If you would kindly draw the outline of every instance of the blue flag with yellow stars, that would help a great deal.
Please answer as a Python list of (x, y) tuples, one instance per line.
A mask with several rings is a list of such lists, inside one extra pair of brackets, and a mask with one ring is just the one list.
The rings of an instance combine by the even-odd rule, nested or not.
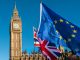
[(77, 26), (73, 24), (67, 20), (63, 18), (54, 12), (45, 5), (43, 3), (43, 6), (46, 11), (53, 22), (54, 25), (57, 31), (60, 33), (62, 39), (63, 37), (64, 40), (67, 44), (70, 49), (75, 52), (80, 51), (80, 28)]
[(65, 42), (62, 38), (62, 37), (55, 28), (55, 27), (50, 17), (47, 13), (45, 9), (41, 3), (42, 8), (41, 6), (40, 10), (41, 8), (40, 12), (41, 10), (40, 18), (40, 22), (38, 32), (38, 38), (40, 38), (42, 40), (48, 40), (50, 42), (55, 44), (58, 49), (60, 47), (58, 46), (67, 47), (67, 46)]

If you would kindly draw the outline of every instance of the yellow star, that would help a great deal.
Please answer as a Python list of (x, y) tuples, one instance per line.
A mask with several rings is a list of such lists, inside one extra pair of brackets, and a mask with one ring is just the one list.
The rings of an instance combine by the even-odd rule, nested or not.
[(72, 25), (69, 26), (72, 28), (74, 28), (74, 26)]
[(61, 41), (62, 37), (62, 36), (59, 37)]
[(68, 42), (71, 42), (71, 39), (69, 37)]
[(69, 24), (68, 20), (67, 22), (66, 20), (66, 24)]
[(56, 24), (57, 22), (55, 19), (54, 23)]
[(77, 30), (73, 30), (74, 33), (77, 33)]
[(56, 30), (56, 33), (58, 33), (58, 30)]
[(74, 38), (76, 35), (72, 34), (71, 36)]
[(60, 20), (61, 24), (63, 21), (61, 18)]
[(60, 50), (63, 51), (64, 51), (64, 47), (60, 45)]

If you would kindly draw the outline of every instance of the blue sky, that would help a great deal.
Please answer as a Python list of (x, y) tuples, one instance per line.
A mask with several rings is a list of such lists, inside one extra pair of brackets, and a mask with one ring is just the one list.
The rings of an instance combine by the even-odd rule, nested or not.
[[(22, 35), (22, 49), (23, 51), (26, 50), (29, 52), (31, 52), (33, 49), (34, 48), (33, 43), (33, 26), (38, 27), (39, 19), (39, 15), (40, 15), (39, 13), (40, 9), (39, 4), (40, 6), (40, 0), (16, 0), (16, 1), (17, 8), (19, 12), (19, 16), (21, 17), (22, 21), (22, 30), (23, 28)], [(15, 0), (0, 0), (0, 60), (9, 60), (9, 53), (10, 37), (10, 32), (9, 27), (10, 29), (10, 23), (12, 14), (14, 7), (14, 2)], [(43, 4), (44, 3), (55, 12), (60, 15), (64, 18), (70, 21), (76, 25), (80, 27), (80, 0), (43, 0)]]

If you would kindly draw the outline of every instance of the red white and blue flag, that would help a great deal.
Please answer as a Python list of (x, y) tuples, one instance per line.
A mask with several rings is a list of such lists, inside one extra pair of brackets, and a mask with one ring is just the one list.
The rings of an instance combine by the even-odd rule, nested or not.
[(56, 45), (46, 40), (42, 40), (38, 39), (40, 43), (40, 49), (45, 56), (48, 56), (46, 57), (50, 60), (57, 60), (60, 55), (61, 55), (61, 51), (56, 48), (55, 46)]
[(33, 27), (34, 39), (34, 46), (39, 47), (40, 47), (40, 44), (37, 37), (37, 32), (36, 28)]
[(41, 40), (41, 39), (37, 37), (37, 32), (34, 28), (34, 41), (35, 39), (34, 43), (35, 41), (34, 45), (37, 47), (40, 47), (40, 49), (43, 55), (45, 56), (50, 60), (57, 60), (57, 59), (60, 55), (61, 54), (60, 50), (59, 50), (54, 46), (56, 45), (46, 40)]

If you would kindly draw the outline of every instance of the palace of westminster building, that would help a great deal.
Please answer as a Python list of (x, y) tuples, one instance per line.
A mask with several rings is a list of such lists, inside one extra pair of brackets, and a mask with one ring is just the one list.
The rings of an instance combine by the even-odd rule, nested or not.
[(23, 53), (22, 50), (22, 23), (20, 17), (19, 19), (18, 11), (16, 7), (16, 4), (13, 11), (13, 15), (11, 19), (10, 28), (10, 56), (9, 60), (46, 60), (46, 58), (40, 53), (33, 52), (32, 54), (28, 54), (24, 51)]

